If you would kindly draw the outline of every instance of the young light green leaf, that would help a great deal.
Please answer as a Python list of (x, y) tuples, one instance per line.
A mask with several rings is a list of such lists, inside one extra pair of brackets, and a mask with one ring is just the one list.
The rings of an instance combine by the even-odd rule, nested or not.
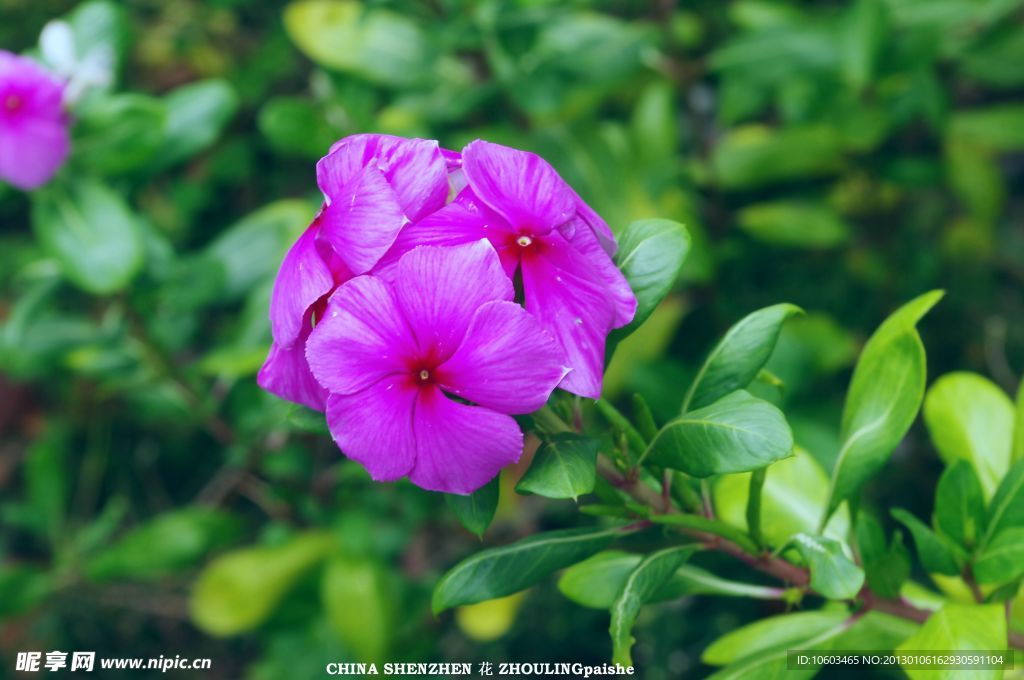
[(613, 662), (628, 666), (632, 665), (631, 648), (634, 641), (631, 632), (640, 610), (663, 586), (695, 550), (691, 547), (673, 547), (656, 552), (644, 557), (630, 573), (623, 585), (611, 609), (611, 623), (609, 629), (613, 645)]
[(680, 223), (663, 219), (648, 219), (636, 221), (628, 225), (618, 238), (618, 248), (616, 262), (626, 278), (637, 299), (637, 310), (630, 324), (613, 332), (609, 338), (609, 346), (613, 348), (617, 343), (629, 335), (645, 321), (669, 292), (678, 277), (690, 247), (690, 237), (685, 227)]
[(160, 167), (167, 167), (187, 159), (211, 145), (234, 115), (238, 107), (238, 97), (231, 85), (226, 80), (211, 79), (189, 83), (177, 88), (166, 95), (164, 100), (167, 110), (166, 135), (158, 159)]
[(971, 142), (998, 152), (1024, 150), (1024, 105), (1016, 104), (1006, 104), (985, 108), (960, 111), (954, 114), (949, 122), (948, 134), (957, 139)]
[(1013, 446), (1011, 455), (1013, 461), (1024, 459), (1024, 382), (1023, 380), (1018, 390), (1016, 402)]
[(578, 496), (593, 491), (596, 479), (596, 464), (598, 444), (596, 440), (572, 433), (555, 434), (539, 448), (529, 468), (516, 486), (516, 491), (520, 493), (531, 493), (550, 498), (560, 499), (571, 498), (575, 500)]
[(972, 567), (972, 573), (979, 584), (1001, 584), (1010, 582), (1024, 574), (1024, 526), (1005, 528), (997, 534), (993, 538), (975, 558)]
[(788, 658), (790, 650), (794, 647), (811, 650), (827, 650), (840, 644), (842, 634), (850, 629), (850, 618), (846, 616), (844, 620), (812, 637), (805, 638), (798, 643), (789, 643), (774, 646), (754, 654), (745, 655), (742, 659), (708, 676), (708, 680), (747, 680), (751, 678), (778, 680), (809, 680), (818, 674), (818, 666), (796, 669), (788, 669)]
[(856, 493), (865, 482), (882, 468), (915, 419), (923, 397), (926, 375), (924, 348), (915, 328), (916, 323), (942, 296), (942, 291), (933, 291), (908, 302), (883, 322), (866, 344), (855, 369), (844, 407), (841, 431), (842, 444), (834, 467), (827, 511), (822, 523), (844, 500)]
[(797, 534), (793, 540), (793, 545), (803, 558), (810, 570), (810, 586), (821, 595), (830, 599), (850, 599), (856, 596), (864, 583), (865, 577), (863, 570), (851, 561), (843, 551), (842, 543), (834, 539), (806, 534)]
[(937, 529), (966, 549), (970, 549), (985, 531), (986, 511), (982, 488), (974, 467), (968, 460), (958, 459), (948, 466), (940, 478), (937, 486), (934, 517), (934, 524)]
[[(814, 533), (824, 510), (828, 491), (828, 477), (821, 465), (807, 452), (797, 446), (793, 456), (773, 464), (766, 469), (766, 477), (762, 492), (761, 524), (763, 538), (769, 546), (781, 546), (797, 533)], [(718, 518), (746, 532), (747, 528), (746, 508), (748, 504), (750, 472), (719, 476), (712, 486), (715, 510)], [(849, 513), (845, 506), (832, 516), (824, 534), (833, 538), (841, 539), (847, 535), (850, 527)]]
[[(899, 646), (896, 651), (911, 651), (960, 652), (1005, 650), (1007, 646), (1007, 628), (1004, 608), (1002, 604), (976, 605), (948, 603), (939, 611), (931, 615), (918, 631)], [(909, 667), (903, 668), (913, 680), (922, 680), (936, 677), (934, 671), (924, 671)], [(1002, 670), (974, 671), (970, 677), (995, 679), (1002, 676)], [(963, 677), (962, 672), (941, 676), (944, 677)]]
[(714, 666), (726, 666), (740, 661), (746, 658), (776, 647), (794, 647), (840, 625), (850, 616), (844, 610), (820, 610), (816, 611), (797, 612), (768, 617), (729, 632), (716, 640), (703, 651), (701, 658), (702, 663)]
[(648, 517), (650, 521), (659, 524), (697, 530), (723, 537), (734, 542), (752, 554), (758, 553), (758, 546), (749, 538), (745, 532), (730, 524), (711, 518), (696, 514), (674, 513), (673, 514), (655, 515)]
[(332, 535), (310, 532), (296, 537), (283, 545), (270, 547), (262, 546), (240, 549), (220, 556), (207, 565), (194, 583), (190, 604), (191, 618), (200, 629), (213, 636), (224, 637), (238, 634), (256, 627), (270, 615), (287, 593), (303, 575), (319, 564), (337, 548), (337, 539)]
[(952, 576), (960, 574), (963, 563), (966, 555), (949, 541), (937, 534), (933, 530), (912, 514), (902, 509), (896, 508), (891, 511), (892, 516), (909, 530), (913, 536), (919, 558), (926, 570), (930, 573), (940, 574)]
[(143, 245), (136, 217), (118, 194), (94, 180), (83, 179), (75, 182), (67, 191), (57, 186), (33, 193), (32, 221), (34, 229), (45, 250), (56, 259), (68, 280), (90, 293), (104, 295), (120, 290), (135, 276), (143, 262)]
[(702, 408), (739, 389), (746, 388), (764, 366), (776, 344), (783, 322), (791, 316), (802, 313), (802, 309), (787, 303), (782, 303), (755, 311), (730, 328), (722, 339), (711, 352), (693, 381), (683, 402), (682, 412)]
[(1024, 459), (1013, 464), (997, 489), (989, 505), (985, 529), (979, 544), (979, 548), (984, 548), (992, 538), (1006, 528), (1024, 526)]
[[(638, 554), (612, 550), (603, 552), (565, 570), (558, 582), (558, 588), (569, 600), (586, 607), (606, 610), (611, 607), (627, 578), (644, 556)], [(723, 579), (699, 567), (684, 563), (651, 599), (650, 603), (673, 600), (690, 595), (710, 595), (769, 600), (778, 600), (783, 598), (783, 588), (755, 585)]]
[(500, 489), (500, 476), (496, 476), (492, 481), (469, 495), (444, 494), (445, 500), (448, 506), (466, 529), (478, 537), (482, 537), (493, 518), (499, 501)]
[(929, 389), (924, 402), (923, 413), (931, 438), (944, 461), (949, 464), (958, 459), (965, 459), (974, 465), (986, 497), (990, 498), (1010, 465), (1014, 420), (1014, 406), (1008, 396), (996, 385), (982, 376), (964, 372), (943, 375)]
[(792, 433), (782, 413), (772, 404), (754, 397), (743, 390), (739, 390), (706, 407), (689, 412), (667, 423), (651, 443), (645, 455), (651, 462), (682, 471), (694, 477), (708, 477), (714, 474), (749, 471), (763, 467), (790, 456), (793, 448)]
[(824, 204), (802, 201), (774, 201), (750, 205), (739, 211), (737, 218), (739, 227), (759, 241), (777, 246), (807, 249), (821, 249), (834, 247), (848, 241), (851, 230), (849, 225), (840, 218), (835, 209)]
[(336, 557), (326, 564), (321, 585), (321, 597), (328, 620), (341, 640), (357, 661), (365, 663), (380, 663), (387, 657), (395, 625), (394, 590), (386, 581), (386, 574), (381, 566), (369, 560), (346, 557)]
[(576, 563), (604, 549), (623, 533), (623, 526), (614, 526), (601, 529), (587, 528), (555, 531), (537, 534), (510, 545), (488, 549), (474, 554), (456, 565), (443, 576), (434, 589), (432, 605), (435, 614), (456, 606), (475, 603), (515, 593), (537, 583), (551, 573)]

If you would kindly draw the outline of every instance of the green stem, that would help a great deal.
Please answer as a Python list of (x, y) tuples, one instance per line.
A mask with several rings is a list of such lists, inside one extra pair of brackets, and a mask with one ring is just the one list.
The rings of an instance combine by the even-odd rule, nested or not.
[(760, 468), (753, 471), (750, 478), (748, 500), (746, 515), (747, 524), (749, 533), (755, 544), (760, 547), (764, 545), (761, 528), (762, 492), (766, 476), (766, 468)]

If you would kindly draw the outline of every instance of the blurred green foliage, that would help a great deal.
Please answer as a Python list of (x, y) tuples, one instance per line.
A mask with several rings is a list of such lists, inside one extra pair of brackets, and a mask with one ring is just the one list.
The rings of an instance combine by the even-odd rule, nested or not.
[[(30, 51), (46, 21), (67, 14), (80, 51), (108, 44), (116, 56), (117, 83), (81, 103), (73, 129), (73, 159), (54, 184), (30, 197), (0, 188), (0, 657), (33, 648), (95, 650), (111, 655), (159, 656), (171, 650), (214, 658), (213, 678), (317, 678), (329, 660), (607, 660), (607, 614), (570, 604), (548, 583), (488, 608), (432, 617), (429, 592), (443, 571), (479, 546), (440, 497), (402, 485), (374, 486), (359, 467), (341, 458), (315, 417), (260, 392), (253, 379), (269, 345), (268, 297), (280, 257), (317, 208), (313, 163), (340, 136), (365, 130), (436, 138), (451, 149), (479, 136), (542, 153), (617, 230), (639, 218), (668, 218), (688, 225), (691, 249), (673, 293), (619, 349), (609, 369), (605, 395), (615, 402), (640, 392), (658, 424), (679, 413), (685, 383), (729, 324), (757, 309), (788, 300), (808, 312), (789, 321), (751, 391), (784, 407), (803, 454), (784, 463), (817, 494), (840, 446), (844, 388), (860, 344), (897, 303), (938, 287), (948, 296), (921, 325), (930, 379), (955, 368), (984, 374), (1015, 394), (1024, 351), (1024, 4), (1020, 0), (674, 1), (406, 0), (258, 2), (134, 0), (115, 5), (54, 0), (0, 0), (0, 47)], [(633, 657), (651, 679), (706, 673), (699, 655), (709, 641), (742, 622), (784, 610), (781, 602), (695, 598), (642, 612)], [(969, 447), (936, 452), (917, 425), (865, 500), (885, 508), (895, 499), (927, 516), (933, 499), (907, 490), (934, 488), (944, 457), (985, 457)], [(505, 475), (487, 545), (572, 523), (574, 502), (515, 496), (516, 470)], [(1011, 406), (995, 385), (953, 377), (930, 393), (924, 416), (937, 441), (973, 437), (944, 414), (944, 393), (965, 390), (1000, 403), (980, 416), (1009, 422)], [(747, 484), (725, 476), (714, 491), (723, 513), (742, 525)], [(815, 530), (799, 512), (765, 533)], [(737, 566), (709, 555), (699, 566), (726, 575)], [(730, 652), (722, 641), (704, 655), (714, 662)], [(770, 476), (764, 502), (781, 504)], [(982, 473), (986, 494), (999, 483)]]

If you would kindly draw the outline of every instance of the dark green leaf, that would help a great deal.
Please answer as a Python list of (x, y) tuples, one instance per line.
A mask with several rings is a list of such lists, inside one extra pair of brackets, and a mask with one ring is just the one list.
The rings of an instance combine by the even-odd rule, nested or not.
[(706, 477), (716, 474), (748, 471), (760, 468), (792, 455), (793, 444), (792, 433), (781, 412), (774, 406), (743, 391), (739, 390), (706, 407), (692, 411), (669, 422), (651, 443), (646, 454), (651, 462), (682, 471), (694, 477)]
[(622, 271), (637, 299), (637, 311), (630, 324), (613, 332), (608, 340), (611, 348), (630, 334), (644, 322), (669, 292), (678, 277), (690, 247), (690, 237), (683, 224), (663, 219), (649, 219), (632, 222), (618, 238), (617, 265)]
[(776, 344), (783, 323), (791, 316), (802, 313), (801, 309), (791, 304), (783, 303), (760, 309), (750, 314), (730, 328), (722, 339), (710, 353), (691, 385), (683, 404), (683, 412), (704, 407), (739, 389), (746, 388), (766, 363)]
[(1024, 526), (1024, 460), (1019, 460), (1011, 466), (1001, 482), (989, 504), (985, 531), (979, 543), (979, 548), (984, 548), (993, 537), (1007, 528)]
[(611, 623), (609, 629), (613, 645), (613, 662), (628, 666), (632, 666), (631, 649), (634, 639), (631, 633), (637, 617), (642, 606), (650, 601), (694, 551), (693, 547), (673, 547), (653, 553), (644, 557), (630, 573), (621, 588), (611, 609)]
[(832, 513), (842, 501), (854, 495), (866, 481), (882, 468), (915, 419), (923, 397), (926, 375), (924, 348), (914, 326), (942, 296), (942, 291), (932, 291), (904, 305), (883, 322), (866, 344), (855, 369), (844, 407), (841, 434), (842, 445), (833, 471), (828, 514)]
[(888, 25), (887, 8), (882, 0), (856, 0), (848, 11), (843, 23), (843, 72), (847, 80), (858, 90), (867, 85), (874, 76), (879, 58), (886, 41)]
[(571, 433), (561, 433), (553, 436), (543, 443), (536, 453), (530, 467), (516, 486), (516, 491), (520, 493), (531, 493), (550, 498), (560, 499), (571, 498), (575, 500), (578, 496), (593, 491), (596, 478), (596, 465), (598, 441)]
[(73, 283), (91, 293), (103, 295), (122, 289), (135, 275), (143, 263), (143, 247), (137, 219), (120, 196), (104, 185), (94, 181), (82, 179), (76, 182), (66, 191), (57, 187), (34, 193), (32, 219), (35, 231), (44, 248), (58, 261), (65, 276)]
[(164, 105), (160, 100), (140, 94), (124, 94), (97, 98), (80, 111), (79, 118), (74, 127), (73, 158), (82, 167), (101, 173), (117, 174), (132, 171), (151, 161), (163, 143), (167, 113)]
[(515, 593), (537, 583), (551, 573), (576, 563), (602, 550), (623, 534), (622, 526), (601, 529), (585, 528), (540, 533), (506, 546), (488, 549), (472, 555), (456, 565), (443, 576), (434, 589), (432, 605), (435, 614), (456, 606), (475, 603)]
[(966, 549), (971, 548), (984, 532), (986, 519), (986, 511), (982, 488), (973, 465), (965, 459), (959, 459), (950, 464), (941, 476), (937, 487), (934, 517), (934, 523), (937, 529)]
[(913, 536), (919, 558), (927, 572), (953, 576), (960, 574), (962, 565), (965, 555), (946, 539), (939, 535), (913, 515), (898, 508), (891, 511), (892, 516), (906, 526)]
[(810, 586), (817, 592), (830, 599), (850, 599), (856, 596), (864, 582), (865, 576), (863, 571), (844, 553), (842, 544), (836, 540), (820, 536), (814, 536), (807, 534), (797, 534), (793, 540), (793, 545), (803, 558), (810, 571)]
[(493, 480), (473, 493), (468, 495), (445, 494), (445, 500), (448, 506), (467, 530), (479, 537), (483, 535), (493, 518), (498, 505), (500, 490), (500, 476), (496, 476)]
[(660, 524), (697, 530), (726, 538), (736, 543), (753, 554), (758, 551), (758, 546), (749, 538), (745, 532), (727, 523), (701, 515), (676, 513), (677, 514), (653, 515), (649, 517), (650, 521)]

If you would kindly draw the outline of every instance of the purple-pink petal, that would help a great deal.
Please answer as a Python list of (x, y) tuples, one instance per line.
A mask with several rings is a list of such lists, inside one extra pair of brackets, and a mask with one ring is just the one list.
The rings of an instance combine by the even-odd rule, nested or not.
[(450, 359), (438, 368), (438, 379), (446, 391), (485, 407), (509, 414), (526, 414), (541, 408), (569, 370), (566, 366), (565, 356), (552, 336), (523, 308), (511, 302), (490, 302), (478, 308), (462, 343)]
[(601, 286), (557, 267), (544, 257), (539, 256), (523, 260), (522, 273), (526, 309), (540, 320), (543, 326), (551, 332), (565, 353), (568, 364), (572, 369), (559, 386), (581, 396), (596, 399), (600, 397), (604, 361), (605, 341), (614, 319), (614, 309)]
[(331, 292), (335, 285), (335, 276), (317, 248), (316, 238), (319, 231), (319, 215), (293, 245), (284, 258), (275, 281), (270, 304), (270, 317), (274, 341), (285, 347), (292, 347), (306, 324), (307, 312), (319, 299)]
[(371, 270), (392, 245), (399, 232), (407, 221), (394, 191), (388, 183), (383, 173), (375, 166), (371, 165), (361, 170), (347, 183), (330, 196), (330, 202), (322, 210), (320, 236), (355, 274), (362, 274)]
[(493, 248), (486, 239), (449, 248), (418, 247), (401, 258), (394, 270), (394, 287), (396, 300), (417, 342), (421, 352), (440, 362), (448, 358), (460, 344), (476, 310), (486, 302), (501, 300), (512, 300), (514, 295), (512, 282), (505, 273)]
[(301, 404), (318, 411), (324, 411), (327, 392), (314, 378), (307, 363), (305, 355), (305, 337), (291, 348), (285, 348), (275, 342), (272, 346), (267, 358), (257, 377), (257, 382), (260, 387), (286, 400)]
[(398, 377), (381, 380), (352, 395), (331, 394), (327, 401), (327, 422), (333, 438), (345, 455), (363, 465), (375, 481), (394, 481), (409, 474), (417, 458), (417, 438), (412, 424), (419, 390), (403, 384)]
[(478, 140), (469, 144), (463, 151), (463, 169), (468, 185), (479, 199), (504, 217), (515, 230), (527, 234), (543, 234), (569, 221), (573, 216), (576, 209), (574, 193), (549, 164), (535, 154)]
[(391, 291), (381, 280), (371, 276), (360, 276), (349, 281), (338, 288), (329, 300), (324, 318), (314, 328), (306, 345), (307, 358), (314, 376), (329, 391), (336, 394), (354, 394), (385, 378), (410, 371), (406, 362), (417, 353), (412, 335), (397, 306)]
[(367, 167), (373, 167), (380, 171), (389, 185), (393, 188), (399, 205), (410, 221), (415, 221), (442, 207), (448, 195), (448, 160), (435, 140), (407, 139), (388, 135), (361, 134), (344, 138), (333, 145), (329, 154), (317, 164), (318, 183), (324, 194), (332, 201)]
[(415, 464), (409, 475), (410, 481), (423, 488), (441, 492), (465, 495), (477, 490), (496, 476), (502, 468), (518, 461), (523, 450), (523, 435), (518, 425), (512, 417), (485, 408), (470, 406), (452, 401), (438, 389), (422, 390), (416, 403), (413, 429), (415, 433), (417, 452)]
[[(637, 303), (636, 298), (626, 278), (601, 246), (598, 237), (587, 226), (579, 226), (568, 239), (568, 247), (547, 248), (543, 255), (562, 270), (597, 283), (606, 291), (607, 296), (614, 306), (615, 315), (612, 323), (613, 327), (621, 327), (631, 322), (635, 314)], [(557, 236), (548, 241), (561, 242)]]

